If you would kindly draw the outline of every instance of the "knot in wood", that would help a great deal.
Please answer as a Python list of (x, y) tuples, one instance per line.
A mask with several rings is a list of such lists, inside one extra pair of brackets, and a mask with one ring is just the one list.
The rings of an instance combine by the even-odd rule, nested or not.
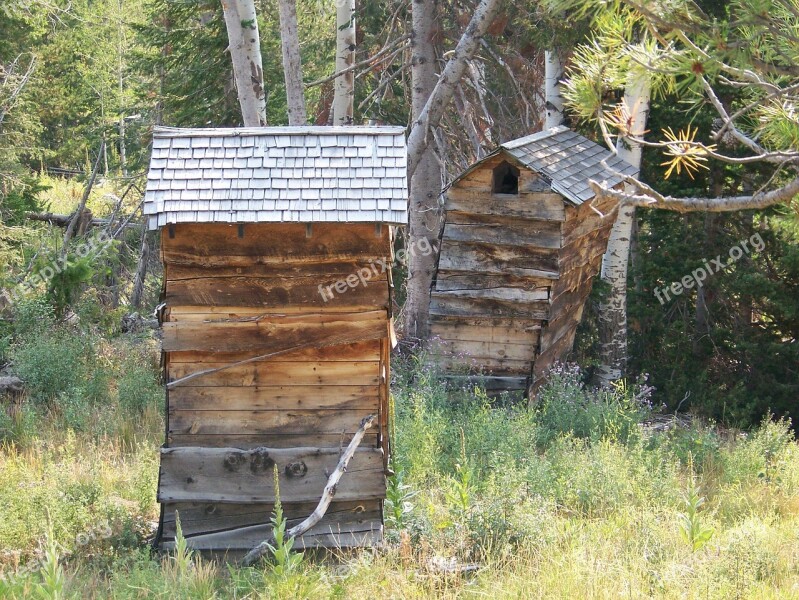
[(275, 464), (275, 462), (270, 456), (266, 448), (257, 448), (252, 450), (250, 460), (250, 468), (253, 473), (262, 473), (271, 470)]
[(234, 452), (227, 454), (223, 462), (225, 470), (233, 472), (238, 471), (241, 465), (245, 463), (246, 459), (243, 452)]
[(306, 464), (302, 461), (286, 464), (285, 473), (287, 477), (294, 478), (299, 478), (304, 477), (307, 473), (308, 469)]

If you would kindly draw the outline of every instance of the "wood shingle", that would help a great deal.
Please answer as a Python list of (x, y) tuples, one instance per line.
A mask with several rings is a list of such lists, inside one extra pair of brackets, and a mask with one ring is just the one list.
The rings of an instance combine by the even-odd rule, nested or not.
[(400, 127), (354, 127), (304, 127), (209, 129), (157, 128), (154, 133), (153, 147), (144, 206), (150, 230), (174, 223), (211, 222), (379, 222), (404, 225), (407, 221), (406, 149), (404, 129)]

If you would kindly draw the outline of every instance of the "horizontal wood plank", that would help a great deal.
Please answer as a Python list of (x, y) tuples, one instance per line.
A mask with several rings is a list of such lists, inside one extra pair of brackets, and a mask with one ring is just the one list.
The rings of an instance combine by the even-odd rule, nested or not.
[[(380, 340), (369, 340), (352, 344), (346, 344), (316, 348), (307, 348), (279, 355), (269, 359), (273, 362), (320, 361), (348, 362), (380, 360)], [(261, 351), (231, 352), (174, 351), (169, 353), (169, 363), (189, 363), (200, 364), (205, 363), (236, 362), (261, 355)]]
[(218, 223), (186, 224), (173, 225), (174, 237), (167, 235), (162, 236), (161, 247), (163, 261), (168, 264), (176, 264), (206, 266), (243, 266), (255, 264), (289, 263), (294, 262), (339, 262), (349, 260), (361, 261), (389, 257), (391, 253), (389, 227), (383, 227), (380, 237), (376, 236), (374, 223), (313, 223), (311, 237), (307, 236), (306, 225), (301, 223), (265, 223), (244, 225), (244, 236), (239, 238), (239, 226)]
[[(373, 521), (362, 524), (343, 525), (332, 532), (321, 531), (309, 533), (295, 540), (294, 549), (303, 550), (318, 548), (336, 549), (341, 548), (366, 548), (378, 545), (382, 542), (382, 524)], [(248, 551), (267, 537), (271, 531), (271, 526), (254, 527), (246, 531), (235, 531), (195, 536), (187, 541), (189, 548), (196, 551)], [(176, 547), (173, 541), (165, 541), (161, 546), (163, 550), (169, 551)]]
[(528, 381), (528, 377), (521, 377), (482, 375), (452, 375), (446, 374), (442, 376), (450, 385), (456, 386), (461, 388), (475, 386), (483, 387), (486, 391), (501, 391), (524, 390)]
[(448, 216), (443, 233), (443, 239), (471, 242), (480, 242), (507, 245), (532, 246), (550, 249), (559, 249), (561, 244), (560, 222), (553, 221), (531, 220), (493, 215), (483, 215), (452, 212)]
[(500, 327), (472, 325), (455, 321), (443, 322), (431, 322), (431, 337), (446, 340), (465, 340), (512, 344), (533, 345), (537, 343), (539, 335), (540, 325), (535, 329), (527, 331), (522, 323), (520, 327)]
[(446, 192), (445, 207), (448, 215), (452, 212), (458, 212), (471, 214), (498, 215), (528, 219), (556, 221), (565, 221), (565, 215), (564, 200), (560, 195), (549, 192), (521, 192), (517, 195), (496, 195), (455, 185)]
[[(265, 540), (270, 533), (261, 531), (262, 526), (269, 526), (274, 510), (274, 504), (240, 504), (182, 502), (163, 504), (162, 542), (172, 542), (176, 534), (176, 513), (179, 517), (182, 531), (190, 545), (196, 540), (203, 549), (223, 549), (232, 545), (245, 545), (249, 550), (259, 542), (252, 540), (253, 536), (261, 534)], [(344, 531), (360, 531), (379, 530), (382, 523), (381, 501), (377, 500), (351, 502), (333, 502), (321, 520), (304, 535), (306, 544), (316, 537)], [(288, 528), (293, 527), (309, 516), (316, 507), (316, 503), (281, 503)]]
[(238, 266), (220, 265), (210, 265), (204, 266), (176, 264), (167, 265), (167, 270), (165, 277), (167, 284), (180, 281), (188, 281), (210, 277), (217, 279), (222, 279), (242, 277), (261, 278), (287, 278), (324, 277), (333, 275), (344, 277), (352, 273), (357, 273), (361, 268), (376, 269), (379, 275), (385, 275), (391, 263), (387, 263), (385, 268), (379, 259), (371, 259), (366, 261), (348, 260), (315, 263), (311, 262), (291, 263), (247, 264)]
[(549, 299), (549, 288), (542, 288), (527, 290), (521, 288), (509, 287), (492, 287), (483, 289), (467, 289), (445, 290), (436, 289), (433, 293), (437, 298), (456, 298), (473, 299), (477, 300), (482, 299), (491, 299), (512, 302), (526, 303), (540, 301), (545, 301)]
[(553, 284), (552, 278), (529, 277), (507, 274), (489, 274), (481, 272), (465, 271), (456, 271), (440, 269), (436, 272), (435, 291), (445, 291), (467, 289), (486, 289), (502, 287), (529, 290), (538, 290), (549, 289)]
[[(246, 451), (235, 448), (184, 447), (180, 448), (162, 448), (161, 453), (161, 466), (158, 497), (160, 502), (211, 502), (222, 503), (275, 502), (274, 469), (277, 466), (280, 488), (280, 497), (283, 502), (314, 502), (320, 499), (328, 478), (335, 468), (340, 456), (338, 449), (316, 448), (262, 448)], [(338, 501), (380, 499), (385, 496), (385, 480), (382, 449), (374, 448), (358, 448), (352, 458), (345, 477), (341, 479), (335, 496)]]
[(532, 370), (532, 360), (517, 360), (486, 357), (473, 358), (469, 357), (459, 357), (431, 354), (430, 361), (447, 374), (458, 374), (477, 373), (527, 377)]
[(430, 313), (437, 315), (466, 316), (473, 317), (483, 316), (488, 317), (518, 317), (526, 319), (547, 319), (549, 315), (549, 301), (528, 302), (524, 303), (491, 299), (455, 298), (441, 295), (437, 292), (433, 292), (431, 296)]
[[(286, 434), (258, 435), (244, 435), (240, 434), (222, 435), (194, 434), (172, 434), (167, 436), (167, 444), (171, 447), (196, 447), (219, 448), (232, 447), (240, 449), (255, 449), (266, 445), (277, 448), (294, 448), (309, 444), (309, 439), (307, 435)], [(336, 449), (342, 452), (354, 435), (350, 433), (342, 434), (315, 434), (312, 441), (320, 447)], [(375, 432), (366, 434), (361, 445), (364, 448), (378, 448), (378, 434)]]
[(284, 386), (273, 386), (185, 387), (179, 386), (169, 391), (169, 402), (170, 410), (192, 411), (212, 411), (229, 410), (233, 411), (254, 410), (285, 411), (314, 409), (318, 411), (361, 410), (365, 415), (378, 409), (379, 389), (377, 385), (342, 385), (328, 386), (291, 384)]
[(473, 358), (477, 360), (484, 358), (508, 359), (528, 361), (532, 364), (538, 343), (516, 344), (505, 341), (483, 341), (465, 340), (454, 338), (435, 340), (431, 348), (431, 353), (438, 355), (449, 355), (468, 359)]
[(444, 240), (442, 244), (439, 265), (439, 269), (458, 271), (470, 271), (489, 274), (506, 274), (556, 279), (558, 275), (558, 253), (554, 250), (508, 246), (495, 246), (487, 244), (474, 244)]
[(243, 322), (168, 322), (163, 324), (162, 348), (165, 352), (184, 351), (232, 352), (259, 350), (264, 354), (272, 352), (288, 351), (310, 346), (330, 346), (384, 338), (388, 336), (388, 318), (385, 311), (376, 311), (371, 317), (357, 320), (330, 319), (320, 320), (306, 318), (288, 318)]
[[(180, 384), (175, 387), (205, 387), (212, 386), (235, 387), (303, 385), (315, 385), (344, 386), (361, 385), (374, 386), (380, 383), (379, 361), (337, 362), (328, 361), (310, 362), (305, 361), (285, 362), (260, 361), (230, 367), (223, 370), (197, 377)], [(198, 365), (187, 363), (169, 363), (167, 375), (170, 382), (198, 372), (227, 366), (231, 363), (205, 363)]]
[[(361, 409), (347, 409), (319, 411), (314, 409), (277, 410), (205, 410), (201, 411), (177, 409), (170, 404), (168, 427), (168, 434), (192, 434), (227, 435), (231, 434), (254, 435), (289, 434), (306, 435), (311, 442), (317, 434), (355, 433), (358, 429), (361, 418), (368, 413)], [(376, 413), (378, 404), (376, 400), (371, 410)]]
[(353, 306), (379, 308), (388, 308), (390, 297), (387, 277), (383, 275), (370, 279), (365, 275), (362, 281), (352, 274), (348, 274), (354, 284), (351, 288), (341, 276), (334, 275), (299, 277), (256, 277), (246, 276), (219, 278), (211, 276), (167, 282), (165, 300), (170, 305), (249, 306), (275, 307), (296, 306), (305, 307), (342, 306)]

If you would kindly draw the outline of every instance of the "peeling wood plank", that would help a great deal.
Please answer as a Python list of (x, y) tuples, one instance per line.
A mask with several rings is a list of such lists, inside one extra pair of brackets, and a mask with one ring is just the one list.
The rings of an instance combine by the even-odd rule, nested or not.
[(547, 319), (549, 315), (549, 301), (543, 301), (523, 303), (489, 299), (468, 299), (448, 297), (440, 297), (438, 292), (433, 292), (431, 298), (430, 313), (436, 315), (444, 315), (474, 317), (484, 316), (489, 317), (518, 317), (526, 319)]
[(530, 220), (492, 215), (467, 214), (454, 212), (449, 213), (443, 234), (443, 239), (470, 242), (480, 242), (505, 245), (531, 246), (549, 249), (558, 249), (561, 245), (560, 223), (551, 221)]
[(488, 289), (501, 287), (506, 288), (515, 288), (527, 290), (538, 290), (549, 289), (553, 284), (553, 280), (549, 278), (529, 277), (507, 274), (488, 274), (483, 272), (457, 271), (439, 269), (436, 275), (435, 290), (440, 291), (445, 291), (467, 289)]
[(517, 195), (496, 195), (478, 191), (467, 190), (459, 187), (453, 187), (446, 193), (445, 206), (448, 215), (453, 212), (488, 215), (497, 215), (527, 219), (555, 221), (564, 221), (566, 217), (564, 203), (564, 199), (559, 195), (554, 193), (538, 192), (528, 193), (522, 192)]
[(433, 293), (435, 297), (442, 298), (458, 298), (480, 300), (478, 299), (497, 300), (511, 302), (527, 303), (541, 301), (545, 301), (549, 299), (549, 290), (546, 288), (527, 290), (519, 288), (507, 287), (494, 287), (485, 289), (466, 289), (442, 290), (436, 289)]
[(558, 278), (558, 251), (516, 247), (510, 246), (503, 247), (483, 244), (469, 244), (444, 240), (442, 244), (439, 269), (458, 271), (470, 271), (478, 273), (495, 274), (506, 274), (553, 279)]

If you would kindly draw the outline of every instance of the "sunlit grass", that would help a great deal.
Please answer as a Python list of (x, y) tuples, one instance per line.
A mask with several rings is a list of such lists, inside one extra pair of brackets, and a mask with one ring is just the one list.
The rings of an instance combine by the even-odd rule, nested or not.
[[(785, 598), (799, 596), (799, 449), (784, 423), (768, 422), (748, 435), (700, 426), (634, 435), (621, 425), (647, 416), (646, 406), (632, 405), (626, 395), (638, 391), (618, 389), (611, 398), (581, 389), (575, 370), (563, 370), (538, 407), (495, 408), (480, 390), (448, 391), (422, 367), (398, 364), (393, 384), (396, 413), (394, 503), (384, 548), (326, 555), (310, 553), (292, 572), (279, 573), (267, 562), (255, 568), (228, 567), (198, 556), (160, 557), (149, 553), (145, 543), (157, 514), (155, 492), (162, 427), (159, 414), (142, 419), (130, 434), (101, 436), (65, 431), (54, 417), (39, 424), (35, 438), (23, 447), (7, 445), (0, 454), (0, 542), (4, 583), (0, 583), (0, 597), (25, 598), (44, 584), (47, 531), (51, 522), (65, 582), (64, 596), (78, 598), (659, 598)], [(696, 531), (713, 531), (699, 544), (687, 538), (683, 522), (690, 511)], [(692, 490), (706, 501), (685, 504)], [(574, 407), (593, 415), (587, 422)]]

